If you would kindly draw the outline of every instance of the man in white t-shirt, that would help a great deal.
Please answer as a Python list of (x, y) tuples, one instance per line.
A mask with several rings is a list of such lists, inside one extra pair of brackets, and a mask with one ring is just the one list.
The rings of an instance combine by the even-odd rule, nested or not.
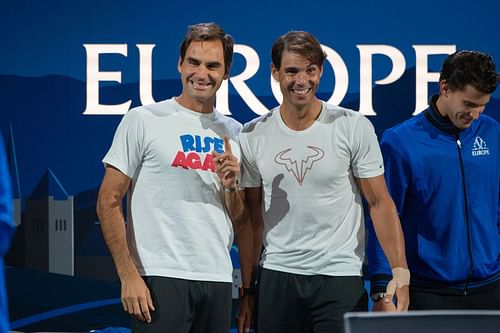
[[(111, 148), (103, 159), (106, 169), (98, 200), (98, 212), (104, 237), (112, 256), (122, 285), (121, 297), (124, 310), (132, 315), (132, 331), (137, 332), (172, 332), (185, 333), (208, 332), (218, 333), (230, 331), (232, 295), (232, 266), (229, 254), (233, 239), (233, 225), (240, 221), (239, 215), (243, 210), (243, 203), (237, 191), (237, 179), (239, 175), (239, 150), (237, 139), (242, 124), (214, 110), (216, 92), (228, 75), (233, 53), (233, 39), (214, 23), (190, 25), (181, 46), (178, 66), (183, 86), (181, 96), (130, 110), (123, 118), (115, 134)], [(122, 214), (122, 200), (127, 192), (127, 225)]]
[[(326, 56), (316, 38), (307, 32), (293, 31), (277, 39), (272, 48), (272, 77), (279, 82), (283, 98), (282, 104), (267, 114), (246, 124), (239, 135), (242, 154), (242, 174), (241, 187), (245, 188), (246, 198), (253, 225), (247, 227), (238, 235), (244, 282), (244, 287), (251, 288), (258, 254), (264, 245), (261, 260), (262, 269), (258, 281), (257, 327), (259, 333), (289, 332), (343, 332), (343, 313), (351, 311), (367, 310), (367, 297), (361, 276), (364, 256), (364, 231), (362, 194), (367, 201), (378, 235), (393, 269), (395, 278), (388, 293), (397, 297), (399, 311), (407, 310), (409, 274), (406, 263), (403, 237), (395, 207), (387, 191), (383, 175), (383, 162), (375, 133), (370, 122), (360, 113), (328, 104), (315, 97), (319, 85)], [(249, 328), (253, 298), (249, 295), (242, 300), (238, 317), (240, 332)]]

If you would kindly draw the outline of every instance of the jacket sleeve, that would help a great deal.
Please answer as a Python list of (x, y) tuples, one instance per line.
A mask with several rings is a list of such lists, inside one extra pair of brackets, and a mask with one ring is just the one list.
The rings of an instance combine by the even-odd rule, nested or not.
[[(401, 218), (407, 193), (408, 181), (408, 168), (406, 167), (408, 163), (403, 157), (403, 152), (397, 147), (401, 147), (401, 139), (388, 129), (384, 134), (381, 141), (381, 149), (384, 161), (385, 174), (384, 174), (389, 192), (396, 206), (400, 220)], [(385, 291), (387, 284), (392, 277), (391, 268), (388, 262), (381, 246), (377, 239), (371, 219), (367, 219), (366, 227), (368, 236), (367, 243), (368, 275), (371, 281), (371, 291), (372, 293)]]
[(15, 229), (13, 222), (12, 201), (12, 193), (8, 168), (4, 145), (1, 135), (0, 136), (0, 257), (3, 257), (6, 253), (9, 247), (11, 239)]

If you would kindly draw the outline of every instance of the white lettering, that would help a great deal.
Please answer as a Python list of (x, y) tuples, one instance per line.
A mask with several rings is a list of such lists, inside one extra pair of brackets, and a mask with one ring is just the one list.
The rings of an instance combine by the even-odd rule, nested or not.
[(156, 103), (152, 95), (152, 51), (155, 46), (154, 44), (136, 44), (139, 51), (139, 56), (140, 60), (139, 67), (139, 80), (140, 100), (142, 105), (146, 105)]
[[(241, 54), (245, 58), (246, 64), (245, 68), (242, 73), (231, 77), (229, 79), (240, 96), (254, 113), (261, 115), (265, 114), (269, 111), (253, 93), (245, 82), (247, 80), (254, 76), (259, 68), (260, 64), (259, 56), (255, 50), (247, 45), (239, 44), (234, 44), (234, 52)], [(225, 114), (230, 116), (228, 97), (229, 99), (228, 86), (228, 80), (225, 80), (218, 91), (217, 96), (216, 109)]]
[(389, 84), (394, 82), (402, 76), (405, 70), (405, 59), (403, 54), (396, 48), (388, 45), (356, 45), (360, 53), (360, 105), (359, 112), (365, 115), (376, 115), (372, 102), (372, 56), (375, 54), (382, 54), (387, 56), (391, 59), (393, 66), (392, 70), (386, 78), (374, 82), (377, 84), (384, 85)]
[[(406, 63), (403, 54), (394, 46), (382, 45), (356, 45), (360, 55), (360, 104), (359, 111), (365, 115), (376, 115), (373, 105), (372, 96), (373, 85), (386, 85), (396, 81), (404, 74)], [(126, 114), (131, 104), (131, 100), (115, 105), (107, 105), (99, 103), (99, 82), (104, 81), (113, 81), (121, 84), (121, 71), (99, 71), (99, 56), (103, 54), (118, 54), (127, 57), (127, 44), (83, 44), (87, 54), (86, 85), (86, 105), (83, 115), (107, 115)], [(242, 72), (223, 81), (221, 87), (217, 92), (216, 107), (222, 114), (230, 115), (229, 96), (229, 82), (231, 82), (235, 90), (252, 111), (258, 115), (263, 115), (269, 111), (266, 107), (252, 91), (246, 82), (258, 72), (260, 65), (259, 55), (251, 46), (236, 43), (234, 47), (234, 52), (243, 56), (246, 64)], [(456, 45), (412, 45), (415, 51), (416, 63), (416, 105), (413, 115), (417, 114), (426, 108), (428, 104), (428, 82), (438, 82), (439, 73), (428, 72), (428, 55), (450, 54), (456, 51)], [(139, 54), (139, 94), (141, 105), (147, 105), (155, 102), (152, 92), (152, 57), (155, 44), (136, 44)], [(340, 104), (347, 94), (349, 81), (348, 69), (342, 57), (334, 50), (328, 46), (322, 45), (335, 77), (335, 83), (328, 102), (336, 105)], [(376, 53), (386, 56), (391, 60), (392, 68), (389, 74), (384, 78), (373, 81), (373, 57)], [(278, 84), (271, 76), (270, 81), (271, 92), (280, 104), (283, 98)]]
[(439, 82), (439, 72), (428, 72), (428, 55), (443, 54), (450, 54), (454, 53), (456, 49), (456, 45), (413, 45), (416, 56), (416, 100), (415, 109), (412, 115), (417, 115), (428, 107), (428, 82)]
[(103, 115), (122, 114), (126, 113), (130, 106), (131, 102), (130, 100), (121, 104), (115, 105), (105, 105), (99, 103), (99, 81), (113, 81), (121, 83), (121, 72), (117, 71), (99, 72), (99, 55), (113, 53), (127, 56), (127, 44), (83, 44), (87, 55), (86, 88), (87, 92), (86, 101), (86, 108), (83, 114), (90, 115)]

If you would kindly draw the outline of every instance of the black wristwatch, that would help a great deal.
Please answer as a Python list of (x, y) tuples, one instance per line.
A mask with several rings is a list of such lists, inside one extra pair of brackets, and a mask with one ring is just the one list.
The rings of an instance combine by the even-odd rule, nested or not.
[(373, 302), (377, 302), (383, 299), (385, 296), (386, 295), (385, 292), (379, 292), (375, 293), (372, 293), (370, 296), (370, 297)]
[(241, 287), (239, 289), (239, 298), (242, 298), (249, 295), (252, 296), (254, 296), (256, 293), (256, 291), (254, 287), (247, 288)]

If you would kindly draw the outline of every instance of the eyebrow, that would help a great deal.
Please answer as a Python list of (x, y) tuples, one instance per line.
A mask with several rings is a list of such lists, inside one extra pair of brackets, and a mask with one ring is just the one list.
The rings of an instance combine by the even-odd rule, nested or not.
[(470, 106), (477, 107), (486, 105), (488, 103), (482, 104), (478, 104), (468, 100), (463, 100), (463, 104), (468, 105), (466, 106)]

